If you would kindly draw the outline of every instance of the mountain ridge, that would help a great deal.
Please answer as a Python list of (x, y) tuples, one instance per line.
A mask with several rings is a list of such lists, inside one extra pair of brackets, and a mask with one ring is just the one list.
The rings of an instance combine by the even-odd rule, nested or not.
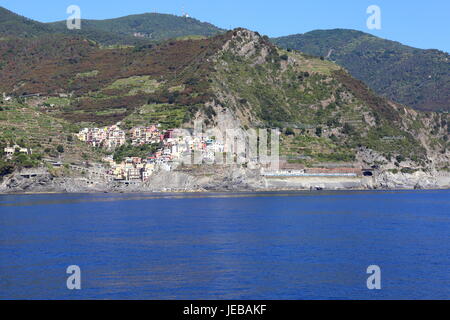
[[(83, 19), (81, 32), (100, 32), (114, 33), (126, 37), (137, 37), (157, 41), (188, 36), (212, 36), (225, 31), (209, 23), (200, 21), (196, 19), (188, 17), (182, 17), (170, 14), (152, 13), (144, 13), (109, 19), (96, 20), (88, 19)], [(66, 21), (56, 21), (58, 22), (48, 23), (49, 26), (60, 32), (65, 32)]]
[(450, 111), (450, 54), (434, 49), (419, 49), (404, 45), (399, 42), (383, 39), (360, 31), (344, 29), (332, 29), (330, 30), (317, 30), (306, 33), (271, 39), (274, 43), (284, 48), (298, 50), (313, 55), (326, 58), (332, 60), (346, 68), (353, 76), (365, 82), (378, 93), (400, 103), (424, 110)]
[(63, 34), (69, 36), (82, 36), (100, 43), (104, 45), (136, 45), (176, 38), (190, 36), (212, 36), (226, 31), (209, 23), (200, 21), (196, 19), (188, 17), (182, 17), (170, 14), (154, 13), (135, 14), (116, 18), (99, 20), (89, 19), (81, 19), (81, 30), (68, 30), (66, 26), (66, 21), (60, 21), (44, 23), (23, 17), (5, 8), (0, 7), (0, 35), (11, 37), (34, 37), (53, 34)]
[(52, 28), (43, 23), (24, 17), (13, 12), (5, 8), (0, 6), (0, 36), (14, 36), (18, 37), (25, 36), (38, 35), (48, 33), (53, 31)]
[[(448, 53), (434, 49), (419, 49), (404, 45), (399, 42), (379, 38), (361, 31), (345, 29), (332, 29), (330, 30), (316, 30), (305, 33), (275, 38), (271, 41), (285, 49), (292, 49), (334, 61), (345, 68), (355, 77), (365, 82), (376, 92), (392, 100), (412, 107), (419, 110), (440, 111), (450, 111), (450, 57)], [(42, 23), (19, 16), (6, 9), (0, 8), (0, 37), (35, 37), (62, 34), (73, 37), (83, 37), (107, 46), (116, 45), (141, 46), (170, 39), (191, 37), (207, 37), (226, 31), (208, 23), (189, 18), (166, 14), (148, 13), (103, 20), (82, 20), (82, 30), (66, 30), (65, 21)]]
[[(84, 127), (111, 125), (120, 122), (125, 129), (159, 123), (165, 128), (191, 127), (194, 121), (202, 121), (207, 128), (219, 128), (220, 133), (230, 127), (242, 128), (275, 127), (282, 129), (281, 155), (308, 166), (318, 162), (337, 162), (366, 161), (367, 166), (382, 166), (387, 169), (394, 169), (400, 165), (424, 168), (434, 167), (443, 168), (448, 162), (448, 114), (421, 113), (377, 96), (363, 83), (353, 78), (341, 67), (331, 62), (296, 52), (283, 50), (270, 43), (268, 38), (248, 30), (239, 28), (218, 36), (206, 39), (172, 40), (142, 47), (104, 48), (86, 40), (60, 39), (25, 39), (20, 42), (0, 41), (0, 54), (9, 59), (0, 76), (1, 91), (16, 90), (16, 97), (28, 93), (42, 93), (33, 103), (48, 116), (67, 121), (71, 126)], [(29, 63), (30, 56), (39, 61), (39, 68)], [(42, 54), (44, 47), (51, 48), (53, 56)], [(367, 156), (367, 149), (376, 153), (371, 156)]]

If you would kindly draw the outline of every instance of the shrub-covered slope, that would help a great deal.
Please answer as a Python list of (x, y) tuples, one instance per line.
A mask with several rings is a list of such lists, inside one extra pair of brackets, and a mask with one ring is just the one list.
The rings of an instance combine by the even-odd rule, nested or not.
[(225, 31), (208, 23), (199, 21), (193, 18), (183, 17), (167, 14), (149, 13), (137, 15), (131, 15), (113, 19), (97, 20), (81, 19), (81, 30), (67, 30), (66, 21), (61, 21), (50, 23), (43, 23), (26, 18), (16, 14), (0, 6), (0, 37), (35, 37), (45, 35), (53, 35), (62, 34), (73, 37), (81, 37), (95, 41), (103, 45), (134, 45), (150, 43), (173, 38), (186, 37), (206, 37), (216, 35)]
[(0, 37), (12, 36), (19, 37), (29, 37), (53, 32), (52, 27), (36, 21), (23, 17), (12, 12), (0, 6)]
[(357, 162), (370, 166), (421, 168), (443, 168), (448, 166), (448, 114), (418, 112), (378, 96), (336, 64), (297, 52), (281, 50), (270, 43), (268, 38), (244, 29), (237, 29), (215, 37), (206, 39), (171, 40), (160, 44), (123, 48), (104, 48), (84, 39), (62, 38), (42, 38), (4, 41), (0, 42), (0, 53), (3, 63), (0, 75), (0, 90), (18, 97), (25, 94), (40, 94), (39, 98), (25, 98), (27, 103), (36, 105), (38, 112), (80, 127), (114, 124), (120, 121), (124, 128), (161, 122), (164, 128), (192, 127), (194, 120), (202, 120), (206, 126), (224, 129), (236, 126), (244, 128), (277, 127), (282, 130), (281, 143), (282, 156), (291, 161), (311, 165), (326, 162), (340, 163)]
[[(151, 13), (132, 15), (113, 19), (99, 20), (82, 20), (82, 27), (79, 33), (89, 36), (91, 32), (91, 39), (110, 44), (114, 44), (114, 39), (107, 41), (104, 39), (98, 39), (95, 35), (96, 32), (110, 33), (123, 38), (131, 37), (147, 39), (156, 41), (188, 36), (212, 36), (225, 31), (209, 23), (201, 22), (196, 19), (167, 14)], [(56, 30), (62, 32), (66, 32), (66, 22), (62, 21), (49, 24)]]
[(283, 48), (299, 50), (305, 53), (329, 59), (344, 67), (355, 77), (363, 81), (379, 94), (397, 102), (422, 110), (445, 111), (450, 111), (450, 54), (437, 50), (425, 50), (409, 47), (396, 42), (383, 39), (356, 30), (335, 29), (333, 30), (318, 30), (306, 33), (272, 39), (273, 42)]

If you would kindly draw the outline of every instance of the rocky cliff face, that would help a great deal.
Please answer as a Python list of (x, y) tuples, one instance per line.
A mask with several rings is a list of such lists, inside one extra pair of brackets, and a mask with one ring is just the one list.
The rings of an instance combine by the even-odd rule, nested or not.
[[(275, 127), (292, 129), (289, 136), (282, 136), (282, 156), (294, 159), (309, 158), (304, 164), (309, 165), (320, 162), (355, 162), (363, 167), (376, 166), (386, 170), (399, 170), (406, 167), (418, 171), (447, 170), (450, 158), (448, 137), (449, 127), (448, 114), (418, 112), (410, 108), (377, 96), (361, 82), (353, 78), (344, 70), (335, 64), (295, 52), (284, 51), (275, 47), (257, 33), (243, 29), (237, 29), (229, 33), (223, 46), (208, 61), (212, 62), (214, 70), (209, 76), (213, 94), (212, 105), (216, 115), (211, 119), (214, 126), (223, 131), (229, 128)], [(200, 114), (199, 119), (208, 119)]]
[(450, 188), (450, 173), (436, 172), (416, 172), (411, 174), (401, 173), (382, 172), (372, 177), (335, 177), (331, 178), (311, 177), (289, 177), (270, 178), (262, 176), (259, 169), (247, 169), (236, 166), (210, 168), (206, 171), (180, 171), (170, 172), (162, 171), (155, 173), (147, 183), (134, 182), (128, 183), (108, 181), (102, 179), (71, 176), (61, 177), (53, 177), (48, 171), (32, 177), (25, 177), (18, 173), (8, 176), (0, 185), (0, 193), (97, 193), (101, 192), (124, 193), (173, 192), (229, 192), (314, 190), (318, 189), (329, 190), (371, 190), (375, 189), (390, 190), (417, 189), (445, 189)]

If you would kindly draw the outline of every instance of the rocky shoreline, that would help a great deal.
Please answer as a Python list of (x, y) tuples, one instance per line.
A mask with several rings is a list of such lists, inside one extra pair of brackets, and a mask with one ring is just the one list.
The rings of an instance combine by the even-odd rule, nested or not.
[(193, 172), (169, 172), (161, 171), (154, 174), (148, 182), (120, 182), (108, 180), (97, 177), (71, 176), (54, 176), (44, 169), (31, 175), (27, 172), (18, 172), (4, 178), (0, 185), (0, 193), (4, 194), (43, 193), (138, 193), (161, 192), (256, 192), (279, 191), (326, 190), (385, 190), (450, 189), (450, 174), (446, 172), (417, 172), (410, 174), (403, 173), (381, 172), (372, 177), (280, 177), (270, 178), (261, 176), (259, 170), (251, 170), (237, 167), (227, 170), (223, 169), (211, 174), (197, 174)]

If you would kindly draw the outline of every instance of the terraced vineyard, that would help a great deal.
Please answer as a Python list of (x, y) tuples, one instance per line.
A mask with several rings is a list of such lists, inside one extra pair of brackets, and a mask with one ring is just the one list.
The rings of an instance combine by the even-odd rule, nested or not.
[[(247, 128), (278, 128), (282, 129), (281, 146), (282, 156), (307, 165), (326, 162), (348, 163), (356, 160), (367, 149), (376, 153), (377, 159), (365, 159), (368, 165), (385, 164), (399, 166), (402, 161), (416, 168), (425, 168), (431, 164), (440, 168), (448, 164), (448, 114), (421, 113), (378, 96), (363, 83), (353, 78), (343, 69), (332, 62), (293, 51), (283, 50), (270, 43), (268, 38), (246, 29), (236, 29), (225, 34), (205, 39), (171, 40), (157, 45), (117, 48), (105, 48), (83, 39), (45, 38), (0, 42), (0, 53), (7, 63), (0, 75), (0, 90), (7, 92), (20, 101), (23, 94), (41, 93), (40, 97), (26, 98), (26, 104), (8, 105), (2, 113), (3, 141), (21, 142), (56, 158), (60, 155), (68, 160), (99, 159), (102, 152), (77, 143), (70, 136), (82, 127), (96, 127), (120, 123), (123, 129), (159, 123), (165, 129), (193, 126), (193, 120), (201, 120), (206, 128), (216, 127), (223, 131), (232, 126)], [(54, 152), (58, 145), (66, 152)]]
[[(38, 108), (23, 104), (15, 103), (9, 104), (2, 104), (0, 115), (0, 141), (2, 141), (2, 145), (10, 144), (11, 145), (18, 144), (23, 147), (27, 147), (32, 149), (34, 154), (49, 158), (59, 158), (68, 162), (80, 162), (89, 159), (93, 161), (99, 160), (103, 153), (97, 151), (78, 141), (73, 137), (73, 133), (78, 132), (79, 127), (60, 119), (49, 116), (38, 110)], [(57, 151), (57, 146), (62, 146), (65, 151), (61, 153)]]

